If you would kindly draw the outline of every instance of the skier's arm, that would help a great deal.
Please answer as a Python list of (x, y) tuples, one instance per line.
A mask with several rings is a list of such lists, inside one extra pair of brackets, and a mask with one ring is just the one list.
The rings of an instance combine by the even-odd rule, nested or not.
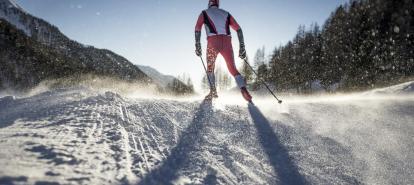
[(236, 31), (240, 29), (241, 28), (239, 24), (237, 22), (232, 15), (228, 15), (230, 16), (230, 27), (234, 30)]
[(242, 30), (240, 26), (236, 21), (233, 16), (230, 15), (230, 24), (231, 28), (237, 31), (237, 33), (239, 41), (240, 46), (238, 47), (240, 48), (239, 53), (239, 57), (243, 59), (247, 58), (246, 57), (246, 52), (245, 47), (244, 36)]
[(195, 28), (195, 39), (196, 43), (200, 43), (201, 34), (201, 30), (204, 23), (204, 17), (203, 13), (201, 13), (198, 18)]
[(203, 13), (201, 13), (198, 18), (197, 23), (196, 21), (195, 31), (201, 32), (202, 27), (204, 23), (204, 17)]
[(202, 52), (201, 49), (201, 45), (200, 41), (201, 37), (201, 29), (204, 23), (204, 17), (202, 13), (201, 13), (198, 18), (195, 28), (195, 38), (196, 54), (197, 56), (201, 56)]

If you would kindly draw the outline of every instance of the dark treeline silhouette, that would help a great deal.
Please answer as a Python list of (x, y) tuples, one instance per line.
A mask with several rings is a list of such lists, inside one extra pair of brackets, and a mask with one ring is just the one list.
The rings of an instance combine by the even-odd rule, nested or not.
[(162, 92), (163, 91), (169, 92), (174, 95), (186, 95), (193, 94), (194, 92), (194, 86), (190, 77), (186, 74), (181, 74), (183, 75), (179, 75), (178, 77), (173, 79), (172, 82), (168, 83), (167, 87), (163, 90), (159, 90)]
[[(318, 82), (326, 91), (355, 91), (390, 85), (412, 79), (414, 75), (414, 6), (413, 0), (351, 0), (348, 4), (339, 6), (330, 16), (322, 28), (316, 24), (312, 24), (308, 30), (304, 26), (300, 26), (294, 39), (283, 46), (276, 48), (267, 63), (262, 64), (269, 70), (259, 70), (257, 72), (266, 71), (266, 74), (260, 74), (261, 77), (281, 91), (296, 89), (298, 93), (312, 93), (312, 84)], [(257, 69), (263, 69), (263, 66), (258, 66)]]

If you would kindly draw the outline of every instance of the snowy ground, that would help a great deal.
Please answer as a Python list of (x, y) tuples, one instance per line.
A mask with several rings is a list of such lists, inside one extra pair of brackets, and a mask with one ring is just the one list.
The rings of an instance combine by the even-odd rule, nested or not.
[(256, 98), (256, 106), (248, 105), (243, 102), (239, 95), (225, 95), (212, 104), (198, 100), (147, 99), (129, 95), (120, 95), (111, 92), (101, 93), (85, 89), (72, 89), (48, 91), (18, 98), (3, 96), (0, 101), (0, 184), (236, 184), (414, 184), (414, 97), (411, 90), (414, 83), (409, 83), (398, 86), (359, 94), (310, 97), (290, 97), (284, 100), (284, 104), (277, 106), (274, 100), (267, 98)]

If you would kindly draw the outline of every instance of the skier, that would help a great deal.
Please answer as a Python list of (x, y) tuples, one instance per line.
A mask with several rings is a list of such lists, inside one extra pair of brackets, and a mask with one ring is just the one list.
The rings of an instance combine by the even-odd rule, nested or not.
[(245, 79), (241, 76), (236, 67), (231, 40), (231, 36), (230, 27), (236, 31), (237, 31), (240, 47), (239, 54), (240, 59), (246, 59), (246, 53), (243, 34), (242, 30), (232, 15), (226, 11), (219, 8), (219, 0), (209, 0), (208, 9), (204, 10), (199, 16), (195, 28), (196, 55), (201, 57), (202, 53), (200, 40), (201, 36), (201, 29), (204, 24), (206, 32), (208, 44), (207, 45), (207, 73), (210, 85), (210, 92), (206, 97), (206, 99), (218, 98), (215, 83), (215, 74), (214, 76), (215, 61), (219, 53), (222, 55), (226, 62), (227, 67), (232, 76), (235, 78), (237, 85), (240, 89), (244, 99), (251, 103), (252, 97), (247, 90)]

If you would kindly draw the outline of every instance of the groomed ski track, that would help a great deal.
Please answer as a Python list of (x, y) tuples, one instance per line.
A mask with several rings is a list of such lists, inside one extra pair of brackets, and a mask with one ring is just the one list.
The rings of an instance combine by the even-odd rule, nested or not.
[(354, 95), (340, 96), (287, 98), (281, 106), (271, 99), (257, 98), (256, 106), (232, 101), (225, 98), (212, 103), (196, 100), (146, 99), (125, 97), (111, 92), (99, 93), (86, 89), (65, 89), (45, 92), (21, 98), (6, 97), (0, 98), (0, 184), (207, 184), (363, 184), (414, 184), (414, 99), (412, 94), (399, 95), (394, 91), (390, 94), (370, 92)]

